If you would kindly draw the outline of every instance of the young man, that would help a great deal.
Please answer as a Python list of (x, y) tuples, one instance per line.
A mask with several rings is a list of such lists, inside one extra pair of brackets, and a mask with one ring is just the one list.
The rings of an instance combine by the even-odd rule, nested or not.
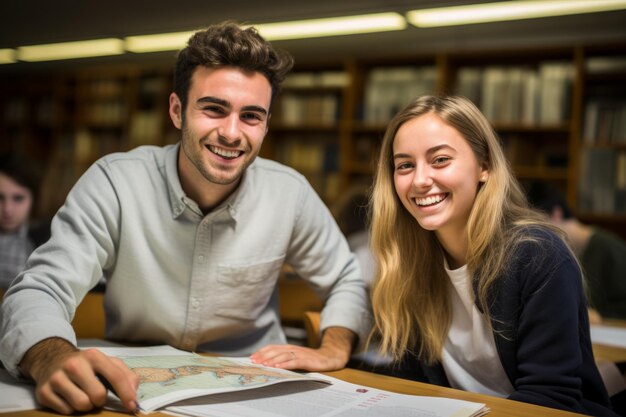
[[(174, 92), (170, 96), (169, 111), (174, 125), (182, 131), (181, 143), (163, 148), (142, 147), (127, 153), (109, 155), (94, 164), (79, 180), (53, 221), (51, 240), (32, 255), (26, 268), (6, 294), (0, 346), (2, 361), (11, 373), (33, 378), (37, 385), (37, 401), (62, 413), (87, 410), (104, 404), (106, 392), (96, 375), (106, 378), (129, 410), (135, 409), (138, 378), (122, 363), (95, 350), (78, 352), (70, 323), (78, 303), (103, 275), (106, 279), (107, 338), (136, 342), (166, 343), (179, 348), (237, 355), (250, 354), (255, 362), (288, 369), (330, 370), (344, 367), (368, 313), (367, 298), (358, 267), (330, 213), (300, 174), (276, 163), (257, 158), (267, 127), (273, 98), (292, 64), (292, 57), (274, 50), (254, 29), (243, 30), (230, 22), (196, 33), (177, 57)], [(289, 263), (327, 299), (322, 317), (323, 341), (317, 350), (286, 345), (279, 318), (276, 284), (282, 263)]]

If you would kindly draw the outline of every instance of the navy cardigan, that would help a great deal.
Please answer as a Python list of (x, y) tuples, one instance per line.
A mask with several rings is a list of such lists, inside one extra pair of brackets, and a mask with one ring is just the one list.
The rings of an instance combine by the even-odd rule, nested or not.
[[(609, 397), (594, 361), (590, 336), (586, 299), (578, 266), (561, 240), (552, 232), (544, 229), (532, 228), (527, 233), (538, 241), (523, 241), (516, 249), (509, 266), (495, 285), (490, 298), (490, 305), (495, 342), (502, 365), (515, 390), (508, 398), (514, 400), (596, 416), (618, 416), (611, 409)], [(441, 363), (429, 366), (421, 362), (412, 354), (407, 354), (399, 366), (394, 367), (393, 375), (445, 386), (450, 386)]]

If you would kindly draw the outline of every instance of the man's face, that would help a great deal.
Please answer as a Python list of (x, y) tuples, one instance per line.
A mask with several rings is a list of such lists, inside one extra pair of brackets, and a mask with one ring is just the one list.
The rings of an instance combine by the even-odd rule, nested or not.
[(32, 205), (32, 195), (29, 189), (19, 184), (8, 176), (0, 172), (0, 231), (11, 233), (17, 231), (28, 219)]
[(174, 93), (170, 98), (170, 112), (176, 126), (182, 129), (182, 149), (185, 157), (180, 158), (180, 169), (183, 182), (193, 182), (192, 187), (206, 187), (207, 183), (224, 186), (231, 191), (236, 187), (243, 173), (259, 153), (266, 132), (271, 98), (271, 86), (266, 77), (257, 72), (245, 72), (235, 67), (209, 68), (200, 66), (196, 69), (192, 76), (188, 97), (188, 104), (183, 117), (179, 99)]

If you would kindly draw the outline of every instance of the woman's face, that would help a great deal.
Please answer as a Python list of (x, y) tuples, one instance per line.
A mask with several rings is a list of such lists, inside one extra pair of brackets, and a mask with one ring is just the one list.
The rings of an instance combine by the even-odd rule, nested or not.
[(404, 206), (424, 229), (436, 231), (438, 235), (459, 236), (464, 230), (478, 190), (479, 182), (484, 182), (488, 175), (487, 170), (481, 167), (467, 141), (457, 130), (446, 123), (434, 113), (427, 113), (403, 124), (396, 134), (393, 145), (394, 177), (395, 190)]
[(11, 233), (16, 231), (27, 221), (30, 214), (32, 203), (32, 195), (29, 189), (17, 183), (10, 177), (0, 172), (0, 231)]

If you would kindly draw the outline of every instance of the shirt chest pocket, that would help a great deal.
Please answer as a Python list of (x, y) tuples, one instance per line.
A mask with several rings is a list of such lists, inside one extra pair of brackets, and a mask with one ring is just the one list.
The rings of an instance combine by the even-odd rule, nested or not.
[(216, 314), (225, 317), (248, 320), (255, 320), (265, 309), (275, 288), (279, 273), (284, 261), (285, 256), (253, 264), (239, 265), (218, 265), (217, 289), (219, 293)]

